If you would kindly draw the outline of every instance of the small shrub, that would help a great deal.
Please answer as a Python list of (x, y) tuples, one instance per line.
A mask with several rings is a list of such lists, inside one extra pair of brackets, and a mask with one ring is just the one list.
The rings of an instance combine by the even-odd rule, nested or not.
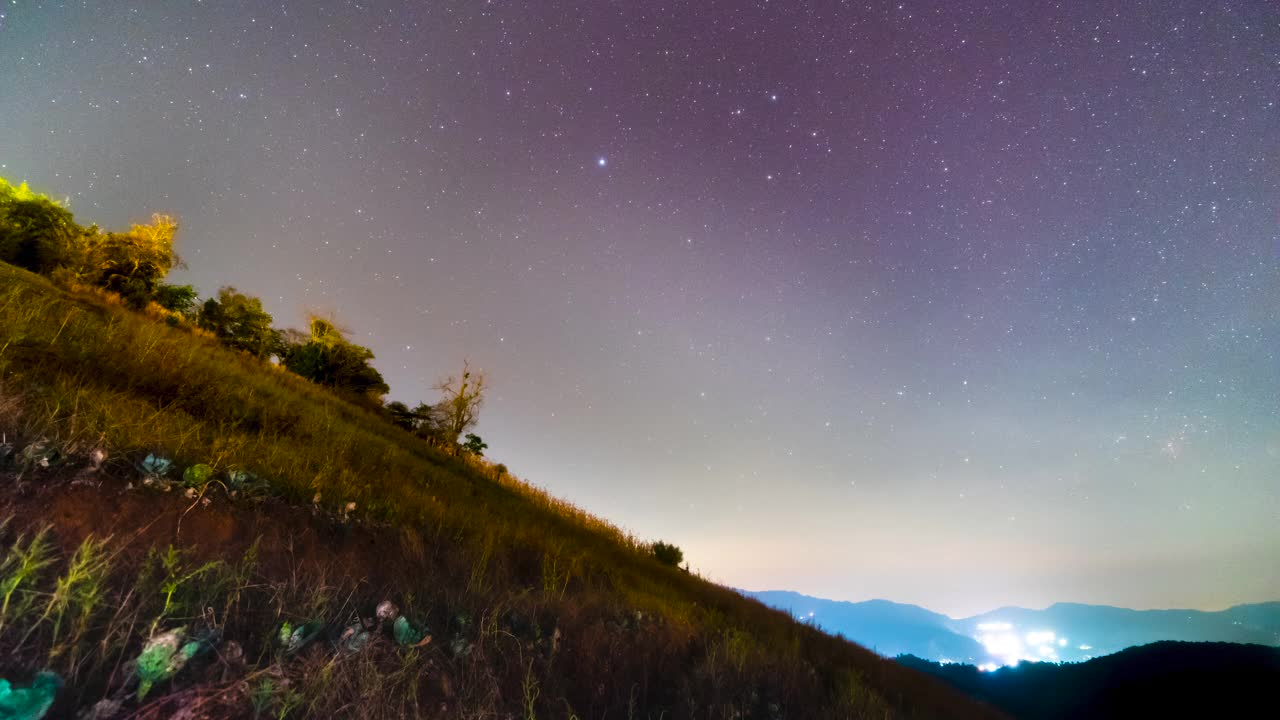
[(683, 551), (677, 546), (660, 541), (653, 543), (652, 551), (655, 558), (664, 564), (674, 566), (678, 566), (683, 560)]

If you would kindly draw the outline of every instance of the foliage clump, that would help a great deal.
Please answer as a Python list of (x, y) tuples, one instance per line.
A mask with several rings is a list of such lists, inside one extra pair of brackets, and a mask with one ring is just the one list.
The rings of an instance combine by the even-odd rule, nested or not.
[(273, 317), (264, 310), (260, 298), (241, 293), (229, 285), (220, 289), (216, 298), (209, 298), (200, 306), (196, 320), (197, 326), (212, 333), (227, 345), (260, 358), (266, 357), (276, 351), (280, 343), (279, 333), (272, 328)]
[(149, 224), (135, 224), (126, 232), (102, 231), (97, 225), (81, 226), (64, 204), (31, 190), (25, 183), (17, 186), (0, 177), (0, 260), (59, 280), (64, 285), (91, 288), (118, 297), (125, 305), (177, 326), (187, 319), (228, 346), (262, 359), (275, 357), (288, 369), (319, 384), (357, 395), (381, 399), (390, 389), (372, 364), (373, 351), (349, 341), (333, 322), (313, 317), (309, 334), (275, 329), (260, 299), (229, 286), (221, 288), (216, 296), (200, 301), (194, 286), (165, 284), (164, 278), (182, 263), (173, 246), (179, 224), (169, 215), (154, 213)]
[(661, 541), (653, 543), (652, 552), (655, 558), (664, 564), (672, 566), (678, 566), (683, 560), (683, 552), (678, 546)]
[(25, 183), (15, 186), (0, 177), (0, 260), (43, 274), (64, 273), (81, 282), (116, 293), (131, 307), (142, 309), (150, 302), (162, 300), (181, 306), (182, 295), (162, 284), (165, 276), (181, 262), (173, 246), (178, 225), (171, 216), (155, 213), (149, 224), (135, 224), (126, 232), (103, 231), (95, 225), (84, 227), (77, 224), (71, 211), (48, 196), (31, 191)]
[(310, 338), (305, 342), (285, 347), (282, 351), (284, 366), (295, 373), (321, 385), (342, 389), (360, 395), (380, 397), (390, 390), (380, 374), (369, 362), (375, 357), (370, 349), (351, 342), (335, 324), (323, 318), (313, 317), (310, 324)]
[(479, 436), (473, 433), (466, 434), (466, 442), (462, 444), (462, 448), (466, 451), (478, 457), (483, 456), (483, 451), (488, 448), (488, 444)]

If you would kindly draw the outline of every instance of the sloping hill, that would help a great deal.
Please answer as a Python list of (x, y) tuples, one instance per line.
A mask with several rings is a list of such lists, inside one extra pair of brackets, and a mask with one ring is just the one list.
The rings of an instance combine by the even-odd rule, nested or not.
[(932, 679), (655, 560), (645, 543), (484, 463), (442, 454), (355, 404), (187, 330), (150, 319), (97, 295), (71, 295), (33, 274), (0, 264), (0, 427), (5, 443), (0, 479), (3, 559), (0, 563), (0, 677), (42, 691), (55, 685), (34, 675), (47, 667), (62, 678), (53, 713), (63, 717), (98, 703), (98, 717), (552, 717), (711, 718), (990, 717), (996, 713)]
[(987, 673), (966, 665), (940, 665), (909, 656), (898, 661), (935, 674), (971, 694), (998, 705), (1024, 720), (1066, 720), (1072, 718), (1237, 718), (1274, 716), (1276, 687), (1280, 687), (1280, 649), (1265, 646), (1224, 643), (1161, 642), (1132, 648), (1083, 663), (1028, 663)]

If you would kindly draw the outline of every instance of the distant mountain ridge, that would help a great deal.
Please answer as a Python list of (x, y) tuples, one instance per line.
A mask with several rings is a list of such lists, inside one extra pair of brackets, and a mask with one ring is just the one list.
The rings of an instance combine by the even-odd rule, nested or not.
[(987, 661), (988, 654), (982, 644), (975, 639), (958, 633), (948, 627), (952, 620), (946, 616), (915, 605), (897, 603), (885, 600), (872, 600), (855, 603), (820, 599), (789, 591), (744, 592), (771, 607), (791, 612), (797, 618), (810, 621), (829, 632), (840, 635), (890, 658), (903, 653), (930, 659), (945, 658), (980, 663)]
[(1102, 605), (1060, 602), (1043, 609), (1004, 607), (967, 618), (954, 619), (919, 606), (882, 600), (855, 602), (827, 600), (789, 591), (742, 591), (747, 595), (891, 657), (906, 654), (941, 662), (961, 662), (975, 665), (1008, 664), (1015, 659), (1066, 661), (1075, 662), (1114, 653), (1129, 647), (1162, 641), (1246, 643), (1280, 647), (1280, 602), (1243, 604), (1220, 611), (1179, 610), (1138, 610)]
[(1114, 653), (1129, 647), (1167, 640), (1190, 642), (1224, 642), (1280, 646), (1280, 601), (1235, 606), (1221, 611), (1205, 611), (1182, 609), (1138, 610), (1109, 606), (1074, 603), (1057, 603), (1041, 610), (1010, 607), (951, 622), (950, 627), (963, 635), (981, 635), (980, 625), (996, 623), (1010, 623), (1022, 630), (1052, 630), (1068, 640), (1066, 646), (1059, 649), (1059, 659), (1076, 661)]

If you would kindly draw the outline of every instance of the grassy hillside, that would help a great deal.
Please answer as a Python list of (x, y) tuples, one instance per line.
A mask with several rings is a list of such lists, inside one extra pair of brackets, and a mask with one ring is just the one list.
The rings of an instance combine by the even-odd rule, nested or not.
[[(752, 600), (656, 561), (645, 545), (617, 528), (476, 459), (445, 456), (367, 409), (189, 330), (131, 311), (104, 294), (68, 294), (43, 278), (0, 263), (0, 480), (0, 677), (37, 689), (52, 687), (44, 668), (63, 679), (52, 713), (63, 717), (98, 704), (99, 717), (185, 717), (736, 718), (987, 717), (994, 712), (954, 693), (941, 683), (796, 622)], [(374, 609), (389, 599), (404, 616), (399, 635)], [(171, 659), (157, 639), (191, 643)], [(142, 462), (149, 454), (173, 460), (172, 468)]]

